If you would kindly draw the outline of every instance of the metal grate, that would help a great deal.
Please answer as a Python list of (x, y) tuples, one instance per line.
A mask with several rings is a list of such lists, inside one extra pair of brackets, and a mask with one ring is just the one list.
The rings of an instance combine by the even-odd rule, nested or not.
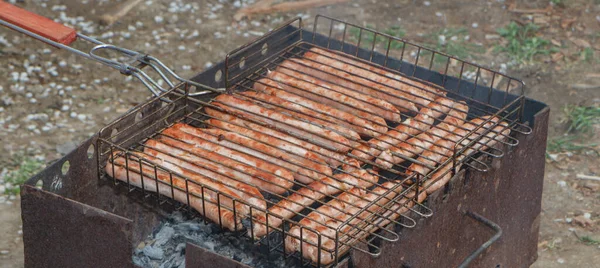
[[(159, 201), (166, 202), (167, 196), (195, 209), (222, 227), (253, 238), (272, 251), (282, 252), (285, 257), (296, 256), (316, 266), (335, 264), (351, 248), (375, 255), (381, 252), (374, 238), (394, 241), (400, 239), (396, 233), (385, 228), (390, 222), (411, 228), (417, 221), (403, 213), (411, 211), (416, 215), (427, 217), (433, 213), (421, 203), (431, 186), (453, 174), (463, 165), (483, 171), (489, 168), (485, 162), (477, 160), (475, 156), (481, 153), (494, 157), (503, 157), (503, 152), (493, 147), (497, 142), (516, 147), (518, 141), (510, 136), (508, 131), (529, 134), (530, 128), (520, 122), (524, 100), (522, 83), (502, 74), (384, 34), (326, 17), (318, 16), (312, 33), (303, 31), (300, 19), (294, 20), (267, 35), (229, 54), (226, 59), (224, 72), (228, 93), (226, 101), (212, 96), (193, 98), (189, 96), (189, 85), (185, 83), (137, 108), (100, 131), (98, 142), (98, 165), (100, 175), (115, 174), (120, 167), (125, 167), (125, 182), (131, 190), (154, 191)], [(328, 90), (335, 91), (358, 103), (365, 102), (354, 94), (357, 90), (347, 86), (350, 82), (359, 83), (361, 87), (408, 104), (428, 102), (422, 93), (426, 93), (436, 100), (429, 106), (402, 107), (395, 122), (376, 120), (380, 115), (372, 110), (357, 107), (354, 115), (362, 121), (384, 129), (354, 137), (322, 110), (300, 103), (294, 111), (284, 104), (269, 102), (256, 86), (281, 85), (289, 96), (308, 96), (307, 88), (272, 77), (272, 70), (278, 70), (313, 88), (320, 88), (312, 79), (323, 79), (322, 74), (327, 74)], [(263, 158), (268, 165), (248, 169), (245, 161), (232, 155), (245, 155), (249, 143), (263, 148), (285, 143), (280, 149), (287, 157), (267, 152)], [(217, 130), (233, 131), (239, 135), (228, 138), (215, 131), (188, 135), (206, 144), (204, 149), (198, 149), (176, 132), (169, 132), (179, 123)], [(247, 110), (231, 102), (231, 98), (272, 110), (282, 111), (288, 118), (329, 132), (304, 132), (288, 121), (280, 121), (258, 110)], [(438, 85), (415, 78), (424, 61), (428, 61), (428, 70), (436, 69), (435, 58), (446, 57), (442, 83)], [(393, 83), (412, 89), (395, 95), (388, 92), (388, 85), (366, 76), (354, 81), (362, 72), (373, 68), (388, 72)], [(472, 90), (465, 92), (459, 90), (461, 83), (466, 83), (464, 72), (472, 66), (477, 69)], [(252, 188), (240, 188), (239, 184), (263, 188), (264, 204), (243, 197), (256, 195)], [(410, 130), (403, 143), (390, 142), (390, 130)], [(339, 68), (330, 63), (328, 71), (310, 66), (321, 63), (317, 58), (342, 62), (346, 68)], [(325, 178), (318, 182), (292, 180), (284, 174), (301, 174)], [(326, 43), (319, 43), (315, 37), (322, 22), (328, 22)], [(438, 147), (425, 146), (420, 143), (424, 130), (440, 143)], [(454, 136), (432, 131), (442, 123), (462, 134)], [(293, 58), (304, 58), (300, 70), (281, 65)], [(348, 44), (348, 28), (359, 28), (356, 44)], [(230, 153), (216, 154), (205, 148), (225, 145)], [(419, 152), (409, 157), (400, 152), (401, 143)], [(452, 61), (460, 62), (458, 79), (451, 79)], [(298, 253), (286, 251), (286, 242), (298, 241)], [(493, 88), (499, 85), (498, 80), (507, 85), (502, 97)], [(277, 191), (278, 182), (289, 183), (289, 191)], [(416, 52), (413, 63), (404, 55), (414, 48)], [(369, 49), (364, 50), (365, 36), (373, 36)], [(509, 93), (515, 85), (521, 94), (513, 99)], [(390, 152), (392, 162), (378, 157), (382, 152)], [(333, 166), (333, 172), (328, 172), (318, 158)], [(151, 155), (153, 150), (170, 160), (163, 161)], [(336, 202), (343, 204), (350, 214), (331, 205)], [(472, 126), (462, 124), (476, 118), (484, 118)], [(462, 102), (468, 107), (468, 111), (459, 111), (457, 105)], [(351, 122), (346, 128), (357, 129), (364, 126)], [(341, 42), (336, 40), (335, 29), (342, 31)], [(399, 64), (391, 58), (396, 52), (401, 54)], [(130, 116), (138, 119), (132, 124), (124, 124)], [(339, 100), (332, 97), (325, 100), (334, 105)], [(255, 131), (264, 134), (269, 140), (255, 136)], [(386, 107), (377, 106), (380, 110), (395, 113)], [(339, 214), (335, 222), (328, 212)], [(210, 165), (194, 164), (191, 158)], [(326, 145), (304, 147), (305, 143)], [(356, 185), (362, 186), (361, 190), (349, 190)], [(428, 119), (428, 114), (439, 114), (433, 119)], [(325, 220), (336, 227), (325, 227)], [(483, 73), (489, 73), (488, 79), (481, 78)], [(311, 52), (316, 58), (305, 58)], [(385, 53), (377, 53), (382, 45)], [(296, 147), (303, 147), (304, 153), (298, 151)], [(246, 176), (256, 179), (249, 183)], [(290, 27), (297, 21), (300, 27)], [(310, 50), (318, 47), (330, 50)], [(441, 100), (452, 100), (448, 105)], [(153, 116), (144, 113), (152, 110)]]

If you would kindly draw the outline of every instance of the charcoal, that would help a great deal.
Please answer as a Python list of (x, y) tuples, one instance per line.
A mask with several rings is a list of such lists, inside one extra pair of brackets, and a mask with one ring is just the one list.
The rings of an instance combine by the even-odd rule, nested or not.
[[(190, 243), (240, 262), (251, 267), (297, 267), (296, 263), (286, 264), (281, 253), (271, 253), (263, 246), (259, 247), (244, 233), (236, 233), (221, 229), (218, 225), (204, 222), (201, 218), (195, 217), (176, 211), (157, 226), (152, 234), (143, 242), (146, 246), (141, 249), (136, 249), (132, 257), (134, 264), (143, 267), (172, 268), (185, 267), (185, 253), (186, 243)], [(274, 234), (269, 238), (270, 242), (281, 242), (281, 235)]]
[(164, 253), (163, 249), (149, 245), (145, 247), (144, 246), (143, 253), (151, 259), (158, 260), (159, 260), (163, 259), (164, 255)]

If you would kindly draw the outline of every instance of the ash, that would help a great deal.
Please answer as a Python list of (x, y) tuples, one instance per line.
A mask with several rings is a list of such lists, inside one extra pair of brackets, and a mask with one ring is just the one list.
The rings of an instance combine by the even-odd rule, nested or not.
[(185, 251), (186, 243), (189, 242), (208, 250), (233, 259), (251, 267), (285, 267), (298, 266), (293, 263), (286, 263), (281, 254), (273, 253), (269, 256), (259, 250), (259, 246), (255, 245), (250, 238), (245, 235), (222, 230), (216, 225), (212, 223), (205, 223), (202, 219), (177, 211), (172, 214), (157, 227), (153, 233), (134, 250), (133, 259), (134, 264), (143, 267), (169, 268), (176, 267), (185, 267)]

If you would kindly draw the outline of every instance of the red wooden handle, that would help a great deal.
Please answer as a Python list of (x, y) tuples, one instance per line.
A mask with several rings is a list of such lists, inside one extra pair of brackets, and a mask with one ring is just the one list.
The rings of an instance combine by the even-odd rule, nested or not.
[(77, 36), (76, 30), (72, 28), (63, 25), (47, 18), (12, 5), (0, 0), (0, 19), (51, 40), (65, 45), (69, 45), (76, 40)]

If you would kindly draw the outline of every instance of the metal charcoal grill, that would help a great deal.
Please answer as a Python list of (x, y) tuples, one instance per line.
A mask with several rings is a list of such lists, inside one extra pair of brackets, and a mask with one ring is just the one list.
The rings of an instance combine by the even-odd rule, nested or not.
[[(343, 29), (337, 26), (341, 21), (318, 16), (312, 33), (302, 29), (301, 20), (296, 20), (229, 54), (225, 61), (191, 79), (210, 88), (227, 88), (230, 94), (239, 95), (284, 59), (301, 54), (311, 47), (316, 46), (342, 51), (409, 76), (443, 86), (450, 98), (466, 101), (470, 107), (469, 118), (495, 114), (507, 122), (514, 135), (507, 137), (493, 133), (490, 128), (485, 132), (475, 135), (477, 128), (464, 138), (468, 146), (452, 148), (452, 157), (442, 161), (430, 173), (405, 176), (405, 165), (380, 171), (377, 185), (389, 181), (413, 183), (396, 196), (388, 198), (399, 184), (383, 193), (340, 225), (335, 234), (335, 247), (327, 252), (334, 258), (326, 263), (320, 260), (302, 261), (302, 264), (350, 266), (402, 263), (411, 267), (457, 264), (487, 238), (478, 223), (460, 224), (468, 220), (464, 213), (484, 222), (488, 221), (472, 211), (484, 214), (499, 225), (487, 224), (505, 230), (497, 249), (475, 260), (478, 264), (500, 264), (508, 267), (528, 265), (535, 259), (541, 189), (547, 113), (544, 105), (524, 98), (522, 82), (501, 74), (407, 42), (343, 22)], [(109, 157), (113, 163), (116, 150), (129, 155), (143, 148), (146, 139), (158, 136), (160, 131), (176, 122), (184, 122), (199, 126), (210, 116), (203, 112), (202, 107), (214, 107), (212, 100), (216, 94), (191, 97), (190, 92), (194, 85), (184, 82), (156, 98), (137, 107), (103, 129), (80, 147), (28, 181), (23, 187), (22, 200), (26, 265), (40, 266), (50, 261), (54, 265), (97, 265), (116, 266), (131, 265), (131, 249), (149, 233), (158, 220), (181, 205), (166, 197), (144, 191), (130, 185), (108, 178), (103, 170)], [(206, 191), (217, 192), (217, 198), (231, 198), (234, 204), (230, 210), (235, 214), (236, 202), (253, 206), (207, 186), (201, 185), (139, 157), (135, 164), (152, 166), (153, 173), (164, 172), (172, 179), (167, 186), (174, 195), (173, 178), (182, 177), (188, 206), (192, 195), (190, 188), (199, 187), (202, 196)], [(256, 243), (269, 252), (281, 252), (285, 258), (302, 257), (302, 253), (290, 255), (283, 250), (283, 241), (304, 210), (292, 219), (281, 219), (285, 224), (267, 231), (270, 235)], [(449, 187), (430, 196), (426, 206), (414, 201), (424, 189), (418, 187), (436, 172), (444, 169), (455, 176)], [(216, 258), (221, 265), (234, 265), (234, 260), (217, 257), (189, 243), (186, 253), (187, 265), (191, 267)], [(442, 253), (420, 242), (419, 236), (441, 230), (449, 220), (457, 235), (424, 235), (437, 244), (462, 245), (450, 253)], [(491, 140), (502, 141), (500, 146), (475, 154), (468, 150), (478, 144), (485, 145)], [(346, 30), (353, 27), (360, 30), (355, 45), (347, 41)], [(374, 36), (368, 49), (361, 47), (363, 32)], [(417, 204), (398, 221), (395, 217), (399, 208), (408, 206)], [(506, 204), (524, 205), (527, 211), (501, 209)], [(472, 67), (476, 70), (476, 77), (469, 82), (463, 75)], [(269, 205), (286, 196), (268, 193)], [(466, 264), (486, 249), (481, 247), (465, 260)], [(413, 63), (403, 56), (414, 48), (416, 52)], [(461, 67), (457, 78), (452, 76), (453, 61)], [(523, 237), (531, 237), (526, 243), (505, 244)], [(319, 26), (325, 21), (329, 26), (324, 35), (319, 33)], [(379, 53), (378, 37), (384, 38), (384, 53)], [(341, 42), (336, 40), (334, 29), (342, 29)], [(318, 234), (316, 247), (321, 248), (321, 241), (328, 238)], [(250, 218), (260, 212), (260, 208), (250, 208)], [(294, 193), (303, 185), (296, 182), (290, 193)], [(72, 234), (85, 234), (89, 239), (75, 238)], [(402, 238), (389, 223), (402, 229)], [(40, 226), (56, 226), (50, 233)], [(458, 171), (460, 164), (469, 165), (469, 169)], [(155, 189), (165, 182), (154, 179)], [(339, 232), (345, 226), (352, 227), (350, 232)], [(364, 168), (377, 167), (377, 163), (367, 163)], [(401, 53), (398, 60), (391, 58), (395, 52)], [(436, 66), (441, 56), (447, 63)], [(218, 210), (227, 209), (217, 200)], [(34, 187), (40, 180), (43, 185), (41, 189)], [(493, 89), (503, 85), (507, 88), (501, 91)], [(497, 198), (484, 198), (494, 192)], [(489, 133), (493, 134), (492, 139), (483, 139)], [(316, 231), (305, 228), (301, 233)], [(444, 72), (434, 72), (440, 66)], [(436, 252), (436, 258), (430, 258), (432, 252)], [(409, 80), (417, 87), (422, 84)], [(74, 248), (79, 253), (72, 257)], [(519, 219), (518, 224), (509, 219)], [(60, 242), (60, 247), (50, 246)], [(414, 117), (413, 113), (402, 117)], [(157, 199), (157, 205), (149, 199)]]

